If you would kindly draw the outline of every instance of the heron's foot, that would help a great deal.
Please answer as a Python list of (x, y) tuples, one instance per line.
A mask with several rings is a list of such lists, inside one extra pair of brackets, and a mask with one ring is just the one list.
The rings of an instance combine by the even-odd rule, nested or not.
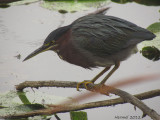
[(82, 84), (84, 84), (85, 88), (88, 89), (87, 85), (91, 83), (92, 83), (94, 82), (87, 80), (85, 80), (77, 84), (77, 91), (79, 91), (79, 86)]

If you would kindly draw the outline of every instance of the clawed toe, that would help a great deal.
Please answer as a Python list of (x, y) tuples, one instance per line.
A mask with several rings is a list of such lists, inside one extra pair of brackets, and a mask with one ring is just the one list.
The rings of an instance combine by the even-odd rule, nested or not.
[(77, 91), (79, 91), (79, 86), (82, 84), (84, 84), (85, 88), (88, 89), (87, 85), (93, 82), (85, 80), (84, 81), (77, 84)]

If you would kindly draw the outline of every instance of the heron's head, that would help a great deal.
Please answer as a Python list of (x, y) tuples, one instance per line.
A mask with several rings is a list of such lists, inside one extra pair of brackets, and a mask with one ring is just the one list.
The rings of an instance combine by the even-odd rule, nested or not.
[(71, 25), (63, 27), (62, 27), (55, 30), (51, 32), (45, 40), (42, 46), (37, 49), (26, 57), (23, 61), (25, 61), (39, 54), (40, 53), (50, 50), (53, 50), (56, 45), (56, 41), (62, 36), (66, 33), (64, 32), (68, 32), (66, 31), (69, 30), (70, 26)]

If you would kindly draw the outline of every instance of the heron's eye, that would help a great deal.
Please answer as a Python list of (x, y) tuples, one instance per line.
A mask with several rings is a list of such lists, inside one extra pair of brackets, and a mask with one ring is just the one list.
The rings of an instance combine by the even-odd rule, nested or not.
[(51, 44), (54, 44), (55, 42), (56, 41), (51, 41)]
[(52, 41), (48, 43), (44, 43), (44, 46), (48, 46), (56, 44), (55, 43), (55, 41)]
[(47, 46), (51, 43), (47, 43), (45, 44), (43, 45), (46, 46)]

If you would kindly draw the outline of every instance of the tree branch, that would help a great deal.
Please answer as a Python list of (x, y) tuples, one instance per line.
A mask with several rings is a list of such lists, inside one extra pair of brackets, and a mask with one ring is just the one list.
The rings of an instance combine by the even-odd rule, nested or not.
[[(52, 80), (48, 81), (44, 80), (45, 81), (26, 81), (22, 83), (21, 83), (18, 85), (16, 85), (16, 90), (19, 90), (20, 91), (24, 89), (25, 88), (29, 87), (33, 88), (46, 87), (56, 87), (71, 88), (76, 88), (78, 83), (79, 82), (67, 81), (60, 81)], [(131, 78), (124, 80), (118, 80), (121, 81), (114, 84), (109, 85), (115, 87), (120, 87), (126, 85), (132, 84), (145, 81), (150, 81), (155, 79), (160, 78), (160, 74), (155, 74), (151, 75), (140, 76), (132, 78)], [(78, 87), (80, 88), (85, 88), (83, 84)]]
[[(93, 91), (95, 92), (87, 93), (76, 97), (72, 100), (64, 102), (66, 103), (61, 103), (61, 105), (48, 105), (49, 107), (48, 109), (40, 110), (35, 111), (24, 114), (16, 115), (11, 116), (11, 118), (26, 117), (38, 115), (51, 115), (55, 113), (60, 113), (72, 111), (87, 109), (99, 107), (109, 106), (113, 105), (122, 104), (127, 102), (132, 104), (142, 110), (144, 114), (142, 115), (147, 115), (151, 117), (154, 120), (160, 120), (160, 115), (157, 114), (157, 112), (151, 109), (147, 106), (141, 101), (138, 99), (142, 99), (140, 100), (151, 98), (156, 96), (160, 96), (160, 90), (155, 90), (139, 94), (134, 96), (126, 92), (119, 89), (113, 88), (115, 87), (119, 87), (121, 86), (135, 83), (148, 80), (152, 80), (160, 77), (160, 74), (158, 74), (154, 75), (142, 76), (129, 79), (130, 80), (125, 80), (115, 84), (112, 84), (113, 87), (107, 86), (104, 85), (104, 86), (99, 87), (98, 88), (96, 84), (88, 84), (87, 90)], [(61, 87), (76, 88), (78, 82), (64, 81), (27, 81), (25, 82), (20, 84), (16, 86), (17, 91), (18, 90), (22, 90), (27, 87), (37, 87), (35, 88), (44, 87)], [(95, 102), (78, 105), (74, 105), (71, 103), (74, 103), (76, 101), (80, 101), (80, 100), (88, 98), (90, 96), (94, 96), (98, 93), (102, 93), (100, 94), (108, 95), (108, 93), (111, 93), (120, 96), (121, 98), (114, 99), (102, 101)], [(85, 88), (84, 85), (80, 85), (80, 88)]]
[[(139, 99), (144, 100), (142, 99), (148, 99), (148, 97), (151, 97), (160, 96), (160, 89), (147, 92), (135, 95), (135, 97), (124, 91), (118, 89), (112, 88), (114, 87), (104, 86), (107, 87), (107, 91), (103, 92), (103, 94), (104, 94), (109, 92), (120, 96), (122, 98), (118, 98), (109, 100), (95, 102), (87, 103), (79, 105), (66, 104), (66, 102), (61, 104), (62, 105), (47, 105), (50, 107), (47, 109), (39, 110), (31, 112), (30, 112), (23, 114), (7, 116), (3, 116), (3, 118), (24, 118), (39, 115), (51, 115), (55, 113), (62, 113), (72, 111), (74, 111), (88, 109), (100, 107), (109, 106), (121, 104), (127, 103), (128, 102), (141, 109), (144, 113), (145, 114), (149, 115), (153, 120), (159, 120), (160, 118), (160, 116), (153, 110), (148, 107), (142, 102), (139, 100)], [(67, 103), (73, 103), (73, 101), (67, 101)], [(106, 88), (104, 89), (106, 90)], [(138, 99), (136, 98), (140, 98)], [(94, 88), (94, 85), (93, 86)]]
[[(123, 104), (129, 102), (134, 105), (136, 104), (136, 106), (143, 109), (148, 109), (146, 110), (142, 110), (144, 111), (142, 112), (147, 111), (147, 114), (154, 120), (159, 120), (160, 117), (159, 116), (154, 110), (152, 110), (149, 108), (143, 103), (139, 100), (136, 99), (139, 98), (142, 99), (140, 100), (147, 99), (148, 96), (152, 96), (152, 97), (160, 95), (160, 90), (155, 90), (139, 94), (135, 95), (135, 97), (123, 91), (118, 89), (114, 89), (113, 91), (112, 89), (112, 93), (119, 94), (124, 98), (125, 96), (125, 99), (119, 98), (108, 100), (101, 101), (88, 103), (83, 104), (79, 105), (73, 105), (69, 104), (69, 105), (65, 103), (65, 106), (64, 103), (59, 106), (60, 105), (47, 105), (50, 107), (47, 109), (39, 110), (31, 112), (30, 112), (23, 114), (7, 116), (3, 116), (2, 118), (24, 118), (39, 115), (51, 115), (55, 113), (61, 113), (73, 111), (88, 109), (100, 107), (110, 106), (114, 105)], [(136, 96), (137, 98), (135, 98)]]
[[(29, 87), (33, 88), (46, 87), (57, 87), (72, 88), (76, 88), (77, 87), (77, 83), (79, 82), (64, 81), (58, 81), (53, 80), (49, 81), (26, 81), (22, 83), (21, 83), (18, 85), (16, 85), (16, 90), (19, 90), (20, 91), (24, 89), (25, 88)], [(84, 86), (82, 87), (81, 85), (80, 88), (84, 88)]]

